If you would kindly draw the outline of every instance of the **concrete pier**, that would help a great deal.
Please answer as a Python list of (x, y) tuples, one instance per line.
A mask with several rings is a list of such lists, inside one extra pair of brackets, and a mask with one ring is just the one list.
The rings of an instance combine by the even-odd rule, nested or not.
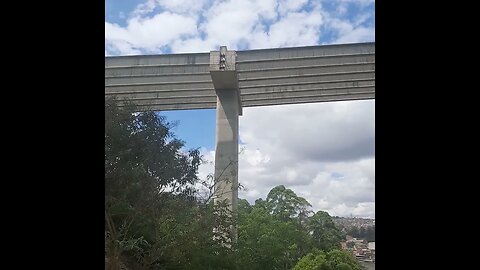
[[(236, 56), (234, 51), (228, 51), (226, 47), (222, 46), (219, 51), (215, 51), (211, 52), (210, 65), (210, 72), (217, 97), (216, 116), (216, 137), (215, 160), (215, 170), (214, 177), (215, 181), (214, 192), (214, 202), (217, 203), (221, 202), (226, 203), (234, 218), (236, 217), (236, 209), (238, 197), (238, 147), (239, 125), (239, 115), (242, 113), (240, 96), (238, 88), (238, 80), (235, 68), (235, 58)], [(237, 236), (235, 225), (230, 230), (232, 234), (230, 239), (235, 241)]]

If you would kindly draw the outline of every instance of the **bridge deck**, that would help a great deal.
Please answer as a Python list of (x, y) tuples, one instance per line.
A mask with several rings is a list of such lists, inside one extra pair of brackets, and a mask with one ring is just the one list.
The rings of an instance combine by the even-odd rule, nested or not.
[[(238, 51), (234, 67), (237, 72), (242, 107), (333, 101), (367, 99), (375, 99), (375, 43), (329, 45)], [(105, 57), (105, 96), (114, 96), (118, 99), (127, 98), (137, 103), (142, 110), (204, 109), (215, 108), (217, 98), (210, 74), (210, 53), (196, 53), (192, 54), (177, 54)]]

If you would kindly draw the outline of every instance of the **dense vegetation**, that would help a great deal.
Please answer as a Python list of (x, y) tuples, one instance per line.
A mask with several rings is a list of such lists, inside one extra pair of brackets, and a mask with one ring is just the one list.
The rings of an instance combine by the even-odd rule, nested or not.
[(355, 227), (350, 228), (347, 232), (347, 234), (353, 237), (361, 239), (364, 239), (369, 242), (374, 242), (375, 240), (375, 226), (370, 226), (366, 228), (362, 227), (359, 228)]
[[(207, 179), (198, 179), (197, 172), (202, 160), (198, 149), (183, 151), (184, 142), (175, 138), (171, 131), (172, 125), (164, 118), (152, 112), (133, 113), (128, 109), (118, 110), (112, 101), (106, 100), (105, 107), (105, 253), (108, 269), (291, 269), (299, 270), (310, 269), (330, 270), (339, 269), (361, 269), (351, 254), (338, 250), (340, 241), (343, 237), (327, 212), (319, 211), (313, 214), (307, 201), (282, 185), (273, 188), (265, 200), (259, 198), (252, 206), (245, 200), (239, 199), (238, 220), (231, 220), (223, 205), (214, 205), (210, 199), (213, 184)], [(235, 222), (238, 227), (238, 241), (228, 248), (220, 244), (224, 235), (216, 235), (214, 228), (227, 227)], [(204, 185), (207, 195), (199, 193), (198, 185)]]

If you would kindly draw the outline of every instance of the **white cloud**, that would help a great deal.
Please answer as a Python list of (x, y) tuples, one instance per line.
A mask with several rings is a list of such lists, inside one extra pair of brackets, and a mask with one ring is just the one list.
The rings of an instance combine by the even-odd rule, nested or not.
[(156, 5), (156, 1), (154, 0), (146, 0), (145, 2), (138, 5), (132, 13), (132, 17), (140, 17), (145, 15), (151, 12), (155, 9)]
[(360, 28), (357, 28), (342, 32), (340, 37), (336, 40), (336, 43), (350, 43), (363, 42), (367, 42), (375, 40), (375, 31), (374, 27), (373, 29), (362, 27), (358, 27)]
[[(373, 155), (374, 147), (374, 107), (371, 100), (365, 102), (339, 102), (323, 103), (321, 107), (317, 104), (308, 104), (252, 108), (244, 108), (245, 114), (240, 119), (240, 135), (243, 142), (261, 150), (275, 148), (280, 141), (289, 142), (281, 145), (281, 149), (274, 150), (288, 152), (291, 158), (298, 158), (311, 161), (327, 161), (350, 160)], [(350, 130), (356, 130), (354, 136)], [(257, 134), (262, 134), (261, 138)], [(279, 155), (269, 155), (273, 157)], [(256, 113), (247, 113), (251, 111)]]
[(211, 41), (213, 40), (204, 40), (198, 37), (193, 37), (195, 38), (185, 39), (186, 40), (179, 39), (175, 40), (171, 45), (172, 53), (189, 53), (208, 52), (214, 49), (216, 44)]
[(213, 175), (214, 169), (215, 151), (209, 150), (205, 148), (201, 148), (200, 150), (200, 154), (202, 155), (205, 162), (199, 167), (198, 176), (199, 178), (204, 180), (208, 178), (206, 177), (211, 174)]
[[(320, 1), (308, 0), (264, 0), (260, 1), (252, 0), (183, 0), (174, 1), (162, 0), (149, 0), (137, 6), (129, 15), (126, 26), (120, 26), (114, 23), (106, 22), (106, 48), (109, 54), (158, 53), (169, 51), (174, 53), (193, 52), (206, 52), (216, 49), (221, 45), (225, 45), (230, 49), (238, 50), (293, 46), (303, 46), (328, 43), (345, 43), (369, 41), (374, 41), (374, 27), (364, 25), (365, 21), (372, 17), (370, 13), (360, 14), (354, 18), (342, 18), (337, 15), (346, 13), (348, 6), (355, 5), (361, 8), (374, 2), (369, 0), (354, 1), (346, 0), (337, 1), (337, 10), (329, 11), (323, 8)], [(324, 30), (333, 30), (334, 39), (323, 35)]]
[[(315, 211), (325, 210), (334, 215), (355, 215), (367, 217), (374, 217), (375, 160), (374, 155), (374, 101), (353, 101), (349, 102), (338, 102), (250, 108), (244, 108), (244, 115), (240, 117), (240, 136), (246, 149), (240, 157), (239, 181), (246, 186), (248, 190), (257, 190), (265, 197), (269, 190), (275, 186), (283, 184), (295, 191), (298, 195), (303, 196), (311, 203)], [(241, 192), (239, 194), (253, 203), (259, 197), (251, 197), (252, 194)], [(371, 141), (370, 145), (371, 149), (360, 147), (361, 151), (354, 151), (367, 141)], [(263, 162), (251, 162), (267, 157)], [(339, 154), (332, 156), (333, 151)], [(352, 149), (355, 155), (351, 155)]]
[[(351, 18), (340, 18), (334, 14), (329, 13), (325, 12), (325, 23), (324, 27), (329, 29), (333, 31), (336, 37), (333, 42), (337, 44), (347, 43), (368, 42), (375, 41), (375, 25), (364, 25), (368, 20), (374, 17), (374, 14), (370, 13), (363, 13), (357, 14)], [(336, 6), (340, 13), (345, 12), (349, 1), (345, 1)], [(367, 5), (371, 2), (367, 1), (361, 1), (356, 4), (363, 5)]]
[(289, 12), (294, 12), (298, 11), (310, 1), (307, 0), (279, 0), (278, 3), (278, 11), (280, 15), (284, 15), (288, 13)]
[(125, 40), (119, 39), (106, 39), (106, 56), (113, 55), (138, 55), (142, 53), (139, 49), (135, 49), (132, 45), (132, 44)]
[(143, 49), (152, 52), (158, 53), (162, 47), (170, 44), (182, 36), (191, 36), (196, 34), (197, 30), (196, 23), (196, 19), (191, 17), (168, 12), (164, 12), (148, 18), (135, 17), (128, 20), (126, 27), (122, 27), (116, 24), (105, 22), (105, 37), (109, 45), (123, 53), (128, 54), (135, 50)]
[(278, 47), (299, 46), (316, 45), (320, 36), (320, 28), (319, 28), (323, 21), (321, 13), (311, 12), (296, 12), (294, 13), (289, 13), (278, 21), (270, 25), (269, 32), (266, 32), (262, 29), (256, 29), (251, 40), (251, 49)]
[(375, 14), (367, 13), (363, 13), (358, 15), (352, 20), (355, 27), (357, 27), (364, 23), (371, 18), (373, 18), (373, 15)]
[(163, 8), (170, 11), (178, 13), (193, 13), (201, 11), (204, 6), (208, 1), (209, 0), (174, 0), (176, 1), (168, 0), (157, 0), (157, 4)]
[(375, 207), (374, 203), (361, 203), (356, 206), (352, 208), (351, 207), (347, 207), (345, 204), (341, 204), (337, 205), (328, 211), (330, 215), (341, 216), (367, 217), (374, 218), (375, 218)]
[(228, 1), (226, 2), (222, 2), (210, 9), (207, 13), (208, 21), (200, 26), (200, 30), (204, 31), (207, 35), (209, 39), (215, 40), (217, 44), (224, 44), (231, 48), (235, 47), (236, 43), (243, 37), (248, 36), (258, 18), (258, 13), (254, 12), (249, 12), (255, 6), (249, 1), (241, 1), (237, 2), (233, 1)]
[(352, 23), (352, 22), (329, 17), (327, 20), (329, 25), (332, 29), (336, 30), (337, 36), (335, 43), (345, 43), (364, 42), (375, 41), (375, 30), (374, 26), (368, 27), (362, 26), (362, 23), (369, 18), (364, 16), (360, 16), (355, 19), (356, 21)]
[(262, 163), (265, 164), (269, 162), (270, 160), (270, 156), (262, 154), (258, 149), (256, 150), (245, 149), (245, 158), (248, 163), (253, 166), (255, 166)]
[[(247, 188), (239, 192), (239, 197), (244, 198), (252, 203), (260, 197), (264, 198), (272, 188), (278, 185), (284, 185), (309, 201), (315, 211), (321, 210), (328, 211), (331, 215), (371, 217), (375, 217), (375, 170), (374, 143), (371, 150), (357, 151), (355, 158), (350, 158), (350, 154), (342, 149), (350, 147), (354, 150), (368, 138), (374, 141), (374, 101), (357, 101), (244, 108), (243, 116), (240, 117), (240, 138), (244, 143), (239, 147), (244, 148), (239, 157), (239, 182)], [(326, 146), (349, 158), (324, 158), (322, 154)], [(206, 167), (201, 167), (200, 171), (202, 175), (206, 175)], [(215, 155), (213, 150), (209, 155), (211, 161)], [(213, 173), (213, 164), (207, 168)], [(308, 148), (312, 149), (310, 153), (304, 151)], [(338, 138), (337, 142), (331, 138)], [(319, 156), (311, 153), (320, 153)]]
[(376, 2), (374, 1), (376, 0), (334, 0), (334, 1), (342, 3), (353, 3), (361, 6), (365, 6), (369, 5)]
[(277, 14), (275, 10), (275, 0), (269, 0), (259, 1), (251, 0), (237, 1), (232, 0), (228, 1), (216, 1), (205, 13), (206, 20), (200, 24), (199, 28), (205, 36), (205, 40), (210, 42), (208, 43), (213, 45), (212, 49), (224, 44), (231, 49), (237, 49), (242, 47), (248, 47), (255, 40), (254, 33), (264, 28), (263, 22), (272, 22), (277, 18)]

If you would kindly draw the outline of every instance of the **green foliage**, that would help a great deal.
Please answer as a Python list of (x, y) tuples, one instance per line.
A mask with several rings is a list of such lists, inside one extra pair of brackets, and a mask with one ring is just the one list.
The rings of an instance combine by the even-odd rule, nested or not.
[(361, 270), (362, 268), (358, 262), (350, 252), (334, 249), (327, 253), (322, 252), (324, 251), (315, 250), (307, 255), (300, 259), (293, 269), (294, 270)]
[(302, 219), (298, 221), (304, 221), (309, 213), (308, 208), (311, 207), (310, 203), (305, 199), (296, 195), (291, 189), (287, 189), (284, 185), (280, 185), (275, 187), (268, 193), (266, 201), (266, 207), (272, 215), (283, 221), (287, 221), (297, 217)]
[(269, 213), (266, 209), (255, 205), (249, 214), (245, 215), (245, 219), (239, 221), (238, 255), (239, 261), (243, 268), (241, 269), (290, 269), (302, 255), (302, 248), (307, 236), (305, 232), (299, 229), (293, 221), (285, 222), (277, 219)]
[(293, 269), (294, 270), (361, 270), (362, 268), (358, 262), (350, 252), (334, 249), (327, 253), (322, 251), (316, 250), (300, 259)]
[[(252, 205), (244, 199), (239, 199), (237, 220), (233, 218), (226, 205), (199, 198), (194, 184), (202, 183), (197, 176), (198, 167), (202, 161), (199, 151), (195, 149), (188, 151), (182, 149), (184, 143), (176, 138), (171, 131), (172, 125), (163, 117), (152, 112), (132, 113), (136, 108), (132, 105), (120, 110), (111, 99), (105, 101), (105, 233), (106, 255), (109, 269), (118, 269), (122, 264), (131, 269), (236, 269), (266, 269), (316, 269), (325, 270), (348, 269), (356, 270), (360, 269), (354, 257), (347, 253), (337, 250), (342, 235), (327, 212), (319, 211), (313, 215), (310, 203), (283, 185), (272, 188), (265, 201), (260, 198)], [(227, 232), (238, 225), (238, 242), (231, 242)]]
[[(246, 269), (291, 269), (299, 259), (315, 249), (329, 251), (339, 247), (342, 235), (339, 229), (335, 225), (331, 217), (325, 212), (319, 211), (312, 216), (308, 217), (310, 204), (303, 198), (298, 196), (291, 190), (282, 185), (273, 188), (269, 193), (266, 200), (258, 199), (252, 207), (246, 202), (239, 203), (239, 240), (238, 244), (239, 260)], [(316, 255), (307, 256), (298, 267), (315, 267), (322, 264), (326, 255), (321, 251), (317, 251)]]
[(349, 266), (350, 268), (352, 270), (362, 270), (362, 268), (359, 263), (353, 255), (353, 254), (347, 251), (337, 250), (339, 249), (333, 249), (327, 253), (327, 256), (326, 269), (330, 269), (334, 270), (339, 269), (349, 269), (349, 268), (345, 268), (345, 264)]
[(314, 253), (310, 253), (305, 256), (298, 261), (298, 262), (293, 269), (294, 270), (321, 270), (323, 269), (325, 264), (326, 264), (326, 257), (325, 253), (320, 251), (321, 252)]
[(374, 242), (375, 240), (375, 226), (370, 226), (366, 228), (360, 228), (354, 227), (350, 228), (347, 232), (347, 234), (353, 237), (360, 239), (364, 239), (368, 242)]
[(330, 216), (327, 212), (319, 211), (309, 218), (308, 223), (308, 228), (312, 233), (312, 237), (315, 244), (319, 249), (326, 251), (337, 248), (340, 248), (340, 243), (342, 239), (342, 234), (339, 229), (335, 224)]
[(340, 263), (338, 264), (336, 269), (341, 270), (352, 270), (352, 267), (348, 264), (341, 262), (343, 263)]
[(168, 123), (165, 118), (152, 112), (133, 113), (135, 106), (130, 106), (125, 109), (118, 109), (112, 100), (106, 100), (105, 105), (105, 209), (106, 255), (111, 269), (117, 269), (121, 262), (132, 269), (233, 269), (234, 256), (231, 251), (223, 249), (214, 239), (213, 228), (228, 221), (218, 219), (214, 213), (216, 211), (212, 205), (197, 203), (194, 185), (198, 182), (197, 173), (201, 158), (198, 150), (194, 149), (186, 152), (182, 150), (184, 143), (171, 133), (172, 124)]
[(256, 200), (255, 204), (251, 206), (245, 201), (240, 201), (238, 210), (239, 224), (238, 256), (240, 263), (244, 269), (291, 269), (299, 259), (310, 251), (312, 247), (312, 242), (308, 232), (305, 227), (306, 221), (310, 212), (308, 208), (312, 206), (303, 198), (296, 195), (293, 191), (282, 186), (276, 186), (269, 193), (266, 200), (260, 199)]

